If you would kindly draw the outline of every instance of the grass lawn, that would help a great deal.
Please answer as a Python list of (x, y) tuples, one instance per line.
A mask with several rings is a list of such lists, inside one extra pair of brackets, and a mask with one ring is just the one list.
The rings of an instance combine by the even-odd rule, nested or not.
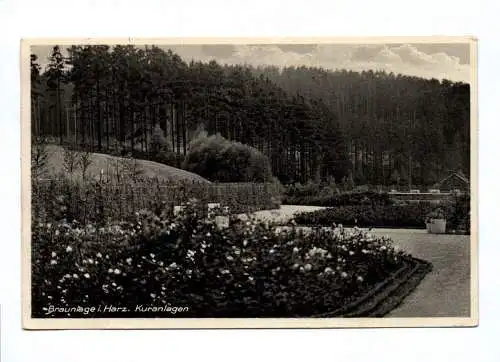
[[(168, 181), (192, 181), (209, 183), (211, 182), (198, 175), (181, 169), (146, 160), (137, 160), (138, 165), (144, 172), (141, 176), (148, 177), (157, 177), (161, 180)], [(108, 169), (112, 169), (121, 158), (105, 154), (92, 153), (91, 157), (92, 163), (89, 168), (88, 173), (98, 179), (102, 169), (107, 174)], [(63, 147), (52, 145), (47, 146), (48, 156), (48, 167), (52, 175), (64, 169), (64, 151)]]

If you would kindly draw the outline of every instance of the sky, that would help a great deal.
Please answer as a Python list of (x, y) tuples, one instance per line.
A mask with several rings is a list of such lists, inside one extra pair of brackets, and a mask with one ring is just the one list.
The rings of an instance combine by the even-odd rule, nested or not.
[[(215, 60), (221, 63), (232, 64), (270, 65), (283, 66), (316, 66), (328, 69), (344, 69), (356, 71), (369, 70), (381, 70), (426, 78), (447, 79), (454, 81), (469, 82), (471, 77), (470, 54), (469, 44), (465, 43), (421, 43), (419, 44), (262, 44), (222, 44), (200, 45), (191, 44), (181, 45), (160, 45), (165, 49), (171, 49), (187, 61), (193, 60), (206, 61)], [(39, 57), (42, 66), (46, 64), (52, 46), (34, 46), (31, 51)]]

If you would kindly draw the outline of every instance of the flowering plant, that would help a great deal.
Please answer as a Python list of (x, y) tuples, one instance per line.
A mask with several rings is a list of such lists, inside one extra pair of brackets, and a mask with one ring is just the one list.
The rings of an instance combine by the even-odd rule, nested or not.
[[(376, 238), (358, 229), (348, 231), (342, 228), (312, 228), (307, 232), (293, 227), (280, 230), (274, 225), (252, 220), (232, 220), (228, 227), (219, 227), (215, 219), (217, 215), (201, 218), (196, 200), (192, 200), (175, 216), (145, 210), (136, 214), (132, 220), (108, 223), (100, 227), (62, 221), (41, 224), (34, 218), (32, 232), (32, 258), (33, 312), (35, 316), (46, 318), (49, 306), (96, 305), (114, 304), (127, 308), (128, 313), (121, 313), (120, 317), (149, 317), (143, 313), (134, 315), (134, 305), (188, 305), (190, 309), (179, 317), (278, 317), (309, 316), (331, 311), (389, 276), (402, 265), (405, 254), (394, 249), (388, 238)], [(49, 317), (79, 317), (69, 312), (49, 315)], [(114, 316), (100, 313), (88, 317)]]
[(435, 208), (434, 210), (427, 214), (426, 219), (427, 224), (429, 222), (433, 219), (444, 219), (446, 218), (446, 214), (444, 210), (441, 208)]

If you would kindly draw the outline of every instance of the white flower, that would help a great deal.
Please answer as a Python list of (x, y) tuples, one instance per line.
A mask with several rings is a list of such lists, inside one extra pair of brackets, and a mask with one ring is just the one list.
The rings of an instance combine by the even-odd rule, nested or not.
[(66, 251), (67, 252), (69, 253), (70, 252), (73, 250), (71, 246), (67, 246)]
[(51, 260), (50, 264), (53, 265), (57, 264), (57, 261), (55, 260)]
[(85, 272), (84, 277), (88, 279), (89, 277), (90, 279), (90, 274), (88, 273), (86, 273)]
[(114, 274), (118, 274), (117, 275), (121, 273), (122, 272), (118, 269), (114, 269)]
[(269, 252), (269, 254), (272, 254), (276, 251), (274, 249), (270, 249)]
[(88, 259), (88, 262), (89, 264), (93, 264), (94, 263), (93, 259), (89, 258), (91, 259)]
[(155, 254), (151, 253), (150, 256), (153, 260), (155, 258)]
[(353, 251), (349, 251), (349, 255), (351, 256), (355, 254), (354, 253)]
[(229, 261), (233, 261), (235, 259), (231, 256), (227, 256), (227, 260)]
[(357, 279), (357, 281), (362, 282), (364, 280), (362, 276), (358, 276)]
[(341, 275), (344, 279), (345, 278), (349, 275), (345, 272), (342, 272)]
[(157, 296), (153, 293), (152, 293), (149, 295), (153, 298), (154, 298)]
[(53, 251), (51, 255), (53, 256), (51, 257), (56, 257), (57, 254), (54, 252)]
[(113, 269), (111, 268), (109, 268), (108, 271), (108, 273), (112, 274), (113, 273)]
[(75, 274), (77, 273), (73, 274), (73, 278), (76, 279), (78, 279), (79, 278), (77, 274)]
[(211, 236), (211, 233), (209, 232), (207, 232), (206, 236), (209, 237)]
[(132, 257), (131, 259), (130, 257), (126, 259), (126, 261), (130, 266), (132, 262)]
[(326, 267), (324, 271), (324, 272), (328, 274), (333, 272), (333, 269), (329, 267)]
[(177, 267), (177, 264), (174, 262), (170, 264), (169, 267), (170, 268), (174, 269), (175, 268)]
[(99, 251), (96, 256), (99, 258), (103, 257), (102, 256), (102, 255)]
[(306, 271), (310, 271), (312, 269), (312, 265), (308, 263), (308, 264), (305, 265), (305, 269)]
[(300, 265), (296, 263), (293, 265), (293, 269), (297, 269), (299, 266)]
[(297, 253), (299, 251), (298, 247), (294, 247), (293, 250), (294, 253)]
[(249, 281), (253, 281), (255, 279), (251, 276), (249, 276), (248, 279)]

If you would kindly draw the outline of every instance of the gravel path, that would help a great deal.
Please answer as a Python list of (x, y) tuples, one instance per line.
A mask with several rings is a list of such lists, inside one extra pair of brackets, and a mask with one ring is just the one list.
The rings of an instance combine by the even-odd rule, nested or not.
[[(433, 265), (433, 271), (426, 276), (413, 293), (408, 296), (399, 307), (392, 311), (387, 317), (469, 317), (471, 297), (470, 292), (470, 236), (464, 235), (437, 235), (429, 234), (424, 230), (396, 229), (374, 229), (370, 232), (376, 235), (389, 236), (394, 242), (396, 247), (405, 250), (415, 257), (430, 261)], [(264, 220), (287, 221), (297, 212), (318, 210), (322, 207), (283, 205), (280, 210), (262, 211), (255, 213), (258, 219)]]
[(469, 317), (471, 297), (470, 292), (470, 236), (460, 235), (434, 235), (426, 233), (425, 230), (403, 230), (399, 229), (389, 231), (373, 230), (373, 234), (385, 234), (390, 236), (397, 246), (407, 251), (414, 256), (429, 261), (433, 264), (433, 271), (426, 276), (413, 293), (408, 296), (399, 307), (392, 311), (387, 317)]
[[(256, 218), (263, 221), (274, 221), (285, 222), (293, 218), (294, 214), (300, 212), (310, 212), (322, 209), (325, 207), (310, 206), (296, 205), (282, 205), (279, 209), (258, 211), (252, 214)], [(239, 217), (244, 219), (247, 216), (244, 214), (240, 214)]]

